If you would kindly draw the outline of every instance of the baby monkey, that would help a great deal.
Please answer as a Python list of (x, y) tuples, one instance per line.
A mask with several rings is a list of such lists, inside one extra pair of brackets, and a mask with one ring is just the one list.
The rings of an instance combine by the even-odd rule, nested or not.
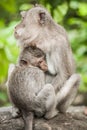
[(40, 67), (38, 68), (42, 69), (45, 73), (48, 69), (46, 62), (46, 56), (44, 52), (38, 48), (31, 46), (29, 46), (25, 48), (21, 51), (18, 62), (19, 64), (19, 66), (25, 66), (26, 67), (30, 65), (31, 66)]
[(45, 61), (45, 54), (40, 49), (31, 47), (25, 47), (21, 52), (19, 57), (19, 61), (17, 66), (10, 67), (12, 70), (10, 74), (9, 73), (8, 84), (8, 94), (9, 92), (11, 102), (15, 105), (14, 106), (18, 108), (22, 114), (25, 124), (25, 130), (32, 130), (33, 128), (33, 119), (34, 115), (38, 117), (42, 117), (43, 116), (48, 119), (53, 117), (56, 115), (57, 115), (56, 105), (56, 101), (55, 92), (53, 86), (50, 84), (46, 84), (45, 77), (45, 73), (47, 70), (48, 69)]

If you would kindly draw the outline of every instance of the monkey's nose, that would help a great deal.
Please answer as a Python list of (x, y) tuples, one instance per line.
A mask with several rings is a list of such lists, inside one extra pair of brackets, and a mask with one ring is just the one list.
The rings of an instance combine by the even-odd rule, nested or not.
[(15, 37), (17, 38), (21, 37), (24, 33), (24, 29), (23, 28), (19, 28), (17, 27), (14, 32)]

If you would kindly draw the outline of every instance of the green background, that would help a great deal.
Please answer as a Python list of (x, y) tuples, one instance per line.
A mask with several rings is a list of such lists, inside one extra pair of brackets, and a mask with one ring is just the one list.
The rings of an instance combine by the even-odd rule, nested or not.
[[(76, 62), (77, 68), (77, 72), (79, 72), (81, 74), (82, 80), (79, 91), (83, 92), (87, 92), (87, 0), (39, 0), (35, 2), (37, 2), (47, 8), (48, 10), (51, 14), (55, 21), (63, 26), (64, 26), (67, 31), (72, 49), (73, 50), (73, 54)], [(17, 61), (18, 52), (19, 52), (13, 32), (14, 32), (14, 28), (18, 23), (20, 20), (20, 11), (28, 9), (32, 7), (31, 3), (34, 3), (34, 1), (24, 0), (1, 0), (0, 3), (0, 106), (5, 106), (9, 104), (8, 99), (7, 92), (6, 88), (5, 83), (7, 79), (7, 75), (8, 67), (10, 63), (16, 63)]]

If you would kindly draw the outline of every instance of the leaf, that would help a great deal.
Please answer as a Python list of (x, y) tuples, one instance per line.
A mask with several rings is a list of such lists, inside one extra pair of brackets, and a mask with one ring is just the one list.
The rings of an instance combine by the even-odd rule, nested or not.
[(78, 14), (82, 16), (87, 16), (87, 3), (79, 3)]

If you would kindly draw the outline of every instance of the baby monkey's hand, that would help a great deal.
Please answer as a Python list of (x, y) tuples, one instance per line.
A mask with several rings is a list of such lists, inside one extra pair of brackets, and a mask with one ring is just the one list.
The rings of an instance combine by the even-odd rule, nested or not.
[(39, 66), (44, 72), (48, 71), (48, 67), (45, 61), (43, 60), (39, 65)]

